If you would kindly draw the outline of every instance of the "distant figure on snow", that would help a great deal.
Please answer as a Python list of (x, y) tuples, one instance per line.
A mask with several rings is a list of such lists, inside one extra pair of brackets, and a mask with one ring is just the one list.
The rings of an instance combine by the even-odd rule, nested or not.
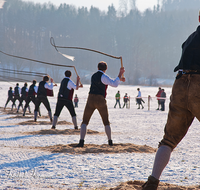
[[(35, 97), (37, 93), (38, 89), (38, 87), (36, 85), (36, 80), (34, 80), (33, 79), (32, 84), (29, 88), (28, 93), (28, 95), (26, 99), (26, 103), (24, 107), (23, 114), (24, 117), (26, 112), (27, 107), (29, 108), (29, 112), (32, 112), (30, 111), (30, 107), (29, 105), (31, 101), (32, 101), (35, 106), (35, 103), (36, 97)], [(40, 112), (39, 113), (40, 115)]]
[(15, 101), (18, 100), (20, 104), (20, 98), (21, 90), (19, 86), (19, 83), (17, 83), (14, 89), (14, 95), (13, 102), (11, 110), (13, 110), (14, 105), (16, 108)]
[(127, 109), (128, 107), (129, 98), (126, 92), (125, 95), (123, 99), (124, 103), (123, 108), (126, 106)]
[(145, 103), (142, 98), (140, 88), (137, 88), (138, 94), (136, 98), (136, 106), (138, 103), (138, 109), (140, 109), (140, 105), (141, 105), (143, 110), (144, 106), (143, 106), (142, 102)]
[(159, 110), (161, 104), (159, 96), (160, 98), (162, 91), (161, 87), (160, 86), (159, 89), (156, 95), (158, 102), (158, 106), (157, 110)]
[(79, 100), (77, 94), (75, 94), (74, 101), (75, 108), (76, 107), (78, 107), (78, 104)]
[[(24, 85), (21, 90), (21, 93), (20, 102), (18, 106), (17, 113), (19, 110), (20, 106), (21, 106), (23, 110), (23, 101), (26, 101), (27, 95), (28, 97), (28, 92), (27, 83), (24, 83)], [(29, 109), (30, 111), (30, 106)]]
[(119, 104), (119, 108), (121, 108), (120, 101), (120, 91), (118, 91), (115, 96), (116, 102), (116, 104), (115, 103), (114, 107), (115, 109), (117, 104)]
[[(51, 84), (47, 83), (49, 82), (49, 76), (44, 76), (42, 81), (39, 84), (37, 95), (37, 97), (35, 103), (34, 117), (34, 121), (37, 121), (37, 117), (39, 109), (40, 104), (43, 103), (47, 110), (48, 110), (48, 114), (51, 122), (52, 122), (52, 114), (49, 101), (48, 102), (47, 93), (47, 89), (52, 90), (53, 90), (54, 84), (53, 86), (53, 81), (52, 77), (51, 80), (50, 78)], [(55, 85), (56, 87), (56, 84)]]
[(160, 101), (161, 107), (160, 111), (161, 109), (161, 111), (165, 111), (165, 102), (166, 94), (163, 88), (162, 91), (160, 98), (161, 97)]
[(7, 105), (9, 102), (9, 101), (13, 102), (13, 91), (11, 86), (8, 91), (8, 96), (4, 109), (5, 109)]

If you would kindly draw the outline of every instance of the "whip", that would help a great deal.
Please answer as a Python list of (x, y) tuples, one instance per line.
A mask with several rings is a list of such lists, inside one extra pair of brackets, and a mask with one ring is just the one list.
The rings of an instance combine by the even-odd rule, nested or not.
[[(68, 56), (70, 55), (63, 54), (60, 52), (59, 52), (57, 48), (66, 48), (75, 49), (79, 49), (83, 50), (90, 51), (104, 55), (112, 58), (119, 59), (121, 60), (121, 67), (123, 67), (123, 63), (121, 55), (120, 57), (115, 56), (99, 51), (93, 49), (78, 47), (73, 47), (57, 46), (56, 47), (55, 42), (53, 37), (51, 37), (50, 40), (51, 45), (55, 48), (57, 52), (58, 52), (65, 57), (73, 61), (74, 61), (74, 57), (72, 56)], [(123, 74), (122, 77), (123, 78), (125, 79)]]
[[(0, 53), (2, 53), (8, 56), (14, 57), (17, 58), (26, 60), (40, 63), (48, 65), (56, 66), (61, 67), (69, 67), (74, 68), (75, 72), (77, 75), (78, 77), (78, 74), (76, 70), (75, 66), (67, 65), (58, 64), (47, 62), (42, 61), (28, 58), (14, 55), (6, 53), (2, 51), (0, 51)], [(82, 86), (81, 82), (80, 83)]]

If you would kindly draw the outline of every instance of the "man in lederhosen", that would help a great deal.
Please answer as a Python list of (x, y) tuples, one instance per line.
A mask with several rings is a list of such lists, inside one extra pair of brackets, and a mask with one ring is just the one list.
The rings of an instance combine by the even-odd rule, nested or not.
[(37, 94), (38, 88), (36, 85), (36, 80), (33, 80), (32, 85), (29, 87), (28, 94), (26, 101), (26, 103), (24, 107), (23, 114), (24, 117), (26, 112), (27, 106), (29, 108), (29, 112), (30, 112), (30, 108), (29, 103), (32, 101), (34, 104), (35, 106), (35, 99), (36, 99), (35, 95)]
[(26, 100), (28, 93), (27, 83), (24, 83), (24, 85), (21, 89), (21, 95), (20, 100), (17, 111), (18, 113), (20, 106), (21, 106), (23, 110), (23, 103), (22, 105), (23, 101), (27, 101)]
[[(154, 161), (153, 168), (151, 174), (148, 179), (143, 185), (142, 190), (157, 190), (158, 188), (160, 176), (167, 165), (169, 161), (172, 152), (181, 141), (187, 133), (195, 117), (200, 121), (200, 64), (200, 26), (198, 26), (195, 32), (192, 33), (182, 45), (182, 54), (179, 63), (177, 67), (175, 67), (174, 72), (179, 71), (174, 82), (170, 99), (168, 118), (164, 130), (164, 134), (163, 138), (160, 142)], [(191, 159), (195, 159), (195, 158), (191, 156)], [(200, 22), (200, 16), (199, 19)]]
[(11, 101), (13, 102), (13, 91), (11, 86), (8, 91), (8, 96), (4, 109), (5, 109), (10, 100)]
[(12, 106), (11, 110), (13, 110), (14, 105), (16, 108), (15, 102), (17, 99), (20, 103), (20, 96), (21, 90), (19, 86), (19, 83), (17, 83), (15, 88), (14, 89), (14, 97)]
[(84, 140), (86, 133), (86, 128), (92, 115), (96, 108), (98, 110), (102, 118), (104, 126), (105, 126), (105, 131), (108, 138), (108, 144), (112, 147), (113, 143), (111, 139), (111, 132), (110, 123), (108, 117), (108, 111), (107, 107), (106, 98), (105, 100), (107, 87), (109, 85), (113, 87), (117, 87), (119, 85), (120, 81), (125, 81), (125, 78), (122, 77), (124, 72), (125, 72), (124, 68), (120, 68), (119, 74), (117, 78), (113, 80), (107, 75), (105, 73), (107, 69), (107, 63), (103, 61), (101, 61), (98, 65), (98, 71), (92, 75), (91, 81), (91, 85), (89, 94), (84, 112), (83, 116), (83, 120), (81, 126), (80, 135), (80, 139), (79, 143), (76, 147), (83, 147), (84, 145)]
[(56, 124), (59, 116), (64, 106), (66, 106), (69, 111), (72, 118), (72, 122), (73, 122), (75, 130), (76, 129), (78, 129), (76, 115), (74, 108), (73, 102), (72, 101), (74, 89), (78, 90), (79, 86), (80, 77), (78, 75), (77, 77), (76, 86), (74, 83), (70, 78), (71, 78), (71, 71), (67, 70), (66, 72), (65, 70), (65, 77), (61, 82), (61, 83), (58, 95), (58, 100), (56, 106), (56, 108), (53, 120), (52, 129), (54, 129), (56, 128)]
[(53, 88), (53, 80), (51, 77), (50, 81), (51, 79), (51, 83), (50, 85), (48, 84), (49, 78), (48, 76), (44, 76), (43, 78), (43, 82), (42, 80), (39, 84), (37, 95), (37, 97), (35, 103), (34, 117), (34, 121), (37, 121), (37, 117), (39, 109), (40, 104), (43, 103), (47, 110), (48, 110), (48, 114), (51, 122), (52, 122), (52, 114), (49, 102), (47, 98), (47, 89), (51, 90), (52, 92)]

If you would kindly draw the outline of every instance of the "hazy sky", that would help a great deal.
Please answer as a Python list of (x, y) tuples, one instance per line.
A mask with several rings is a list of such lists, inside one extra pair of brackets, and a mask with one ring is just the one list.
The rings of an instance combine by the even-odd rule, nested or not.
[[(25, 1), (31, 1), (37, 3), (46, 3), (50, 2), (54, 4), (59, 6), (61, 3), (72, 4), (78, 7), (83, 7), (81, 6), (88, 7), (88, 9), (92, 6), (97, 7), (101, 10), (103, 10), (107, 11), (109, 5), (113, 4), (117, 10), (119, 7), (119, 0), (22, 0)], [(136, 0), (136, 5), (139, 10), (142, 11), (148, 8), (153, 8), (154, 5), (157, 5), (158, 0)]]

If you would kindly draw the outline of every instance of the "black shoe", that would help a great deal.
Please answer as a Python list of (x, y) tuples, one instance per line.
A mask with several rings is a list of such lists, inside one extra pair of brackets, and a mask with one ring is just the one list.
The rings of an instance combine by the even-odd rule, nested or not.
[(112, 140), (108, 140), (108, 144), (109, 146), (113, 146), (113, 144)]
[(53, 125), (51, 129), (55, 129), (55, 125), (54, 127)]
[(148, 179), (148, 181), (142, 185), (142, 190), (157, 190), (159, 182), (159, 180), (152, 176), (149, 176)]
[(78, 126), (75, 126), (75, 130), (78, 130)]
[(84, 140), (80, 139), (79, 144), (74, 147), (83, 147), (84, 145)]

